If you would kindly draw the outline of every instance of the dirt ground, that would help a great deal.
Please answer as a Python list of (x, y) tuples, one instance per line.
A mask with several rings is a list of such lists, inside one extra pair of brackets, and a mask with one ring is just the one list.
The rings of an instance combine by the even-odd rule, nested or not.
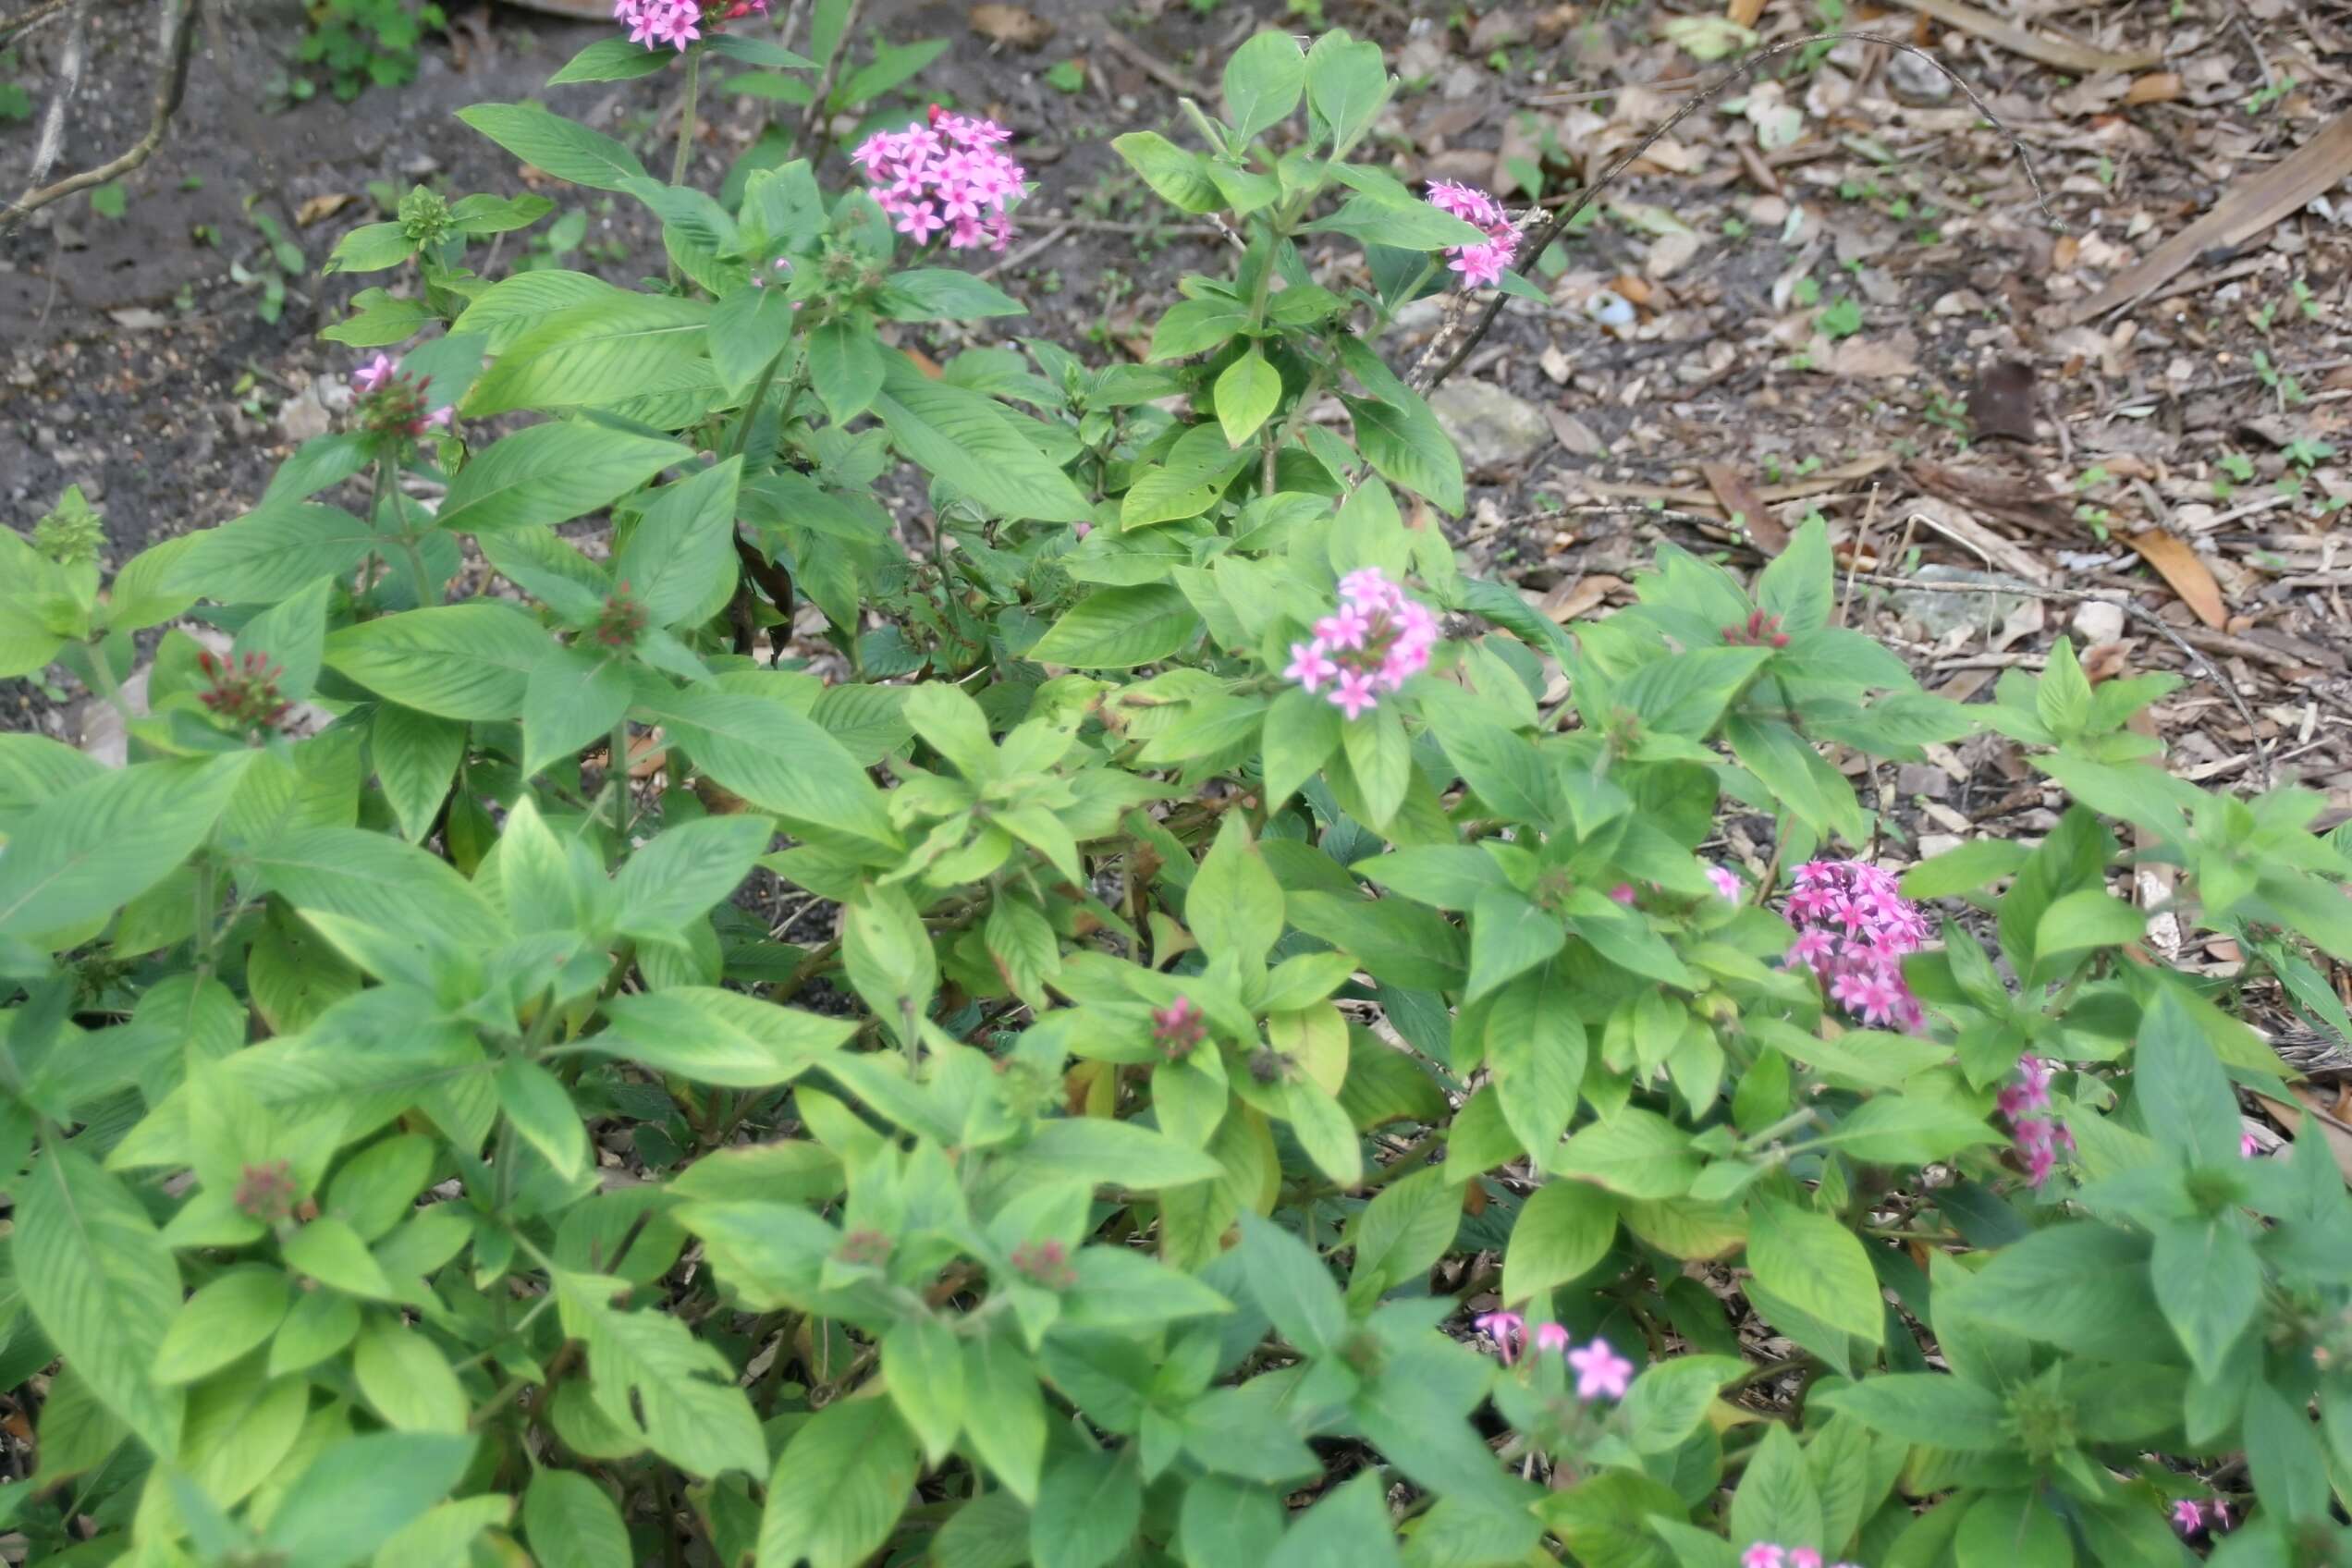
[[(1562, 623), (1624, 603), (1624, 579), (1663, 536), (1752, 567), (1819, 508), (1851, 564), (1919, 587), (1855, 586), (1847, 614), (1905, 652), (1930, 688), (1966, 699), (2070, 631), (2105, 668), (2176, 668), (2188, 681), (2158, 713), (2175, 768), (2218, 786), (2299, 780), (2327, 795), (2329, 821), (2352, 815), (2352, 535), (2336, 516), (2352, 493), (2345, 455), (2352, 162), (2352, 35), (2344, 7), (2272, 0), (2001, 5), (1995, 24), (1936, 0), (1885, 10), (1765, 0), (1755, 31), (1766, 43), (1800, 41), (1828, 20), (1919, 46), (1973, 88), (2002, 130), (1917, 56), (1852, 40), (1796, 49), (1697, 107), (1600, 196), (1537, 274), (1552, 304), (1514, 301), (1437, 397), (1478, 482), (1456, 533), (1477, 569), (1515, 582)], [(74, 482), (104, 508), (117, 559), (153, 539), (236, 516), (299, 439), (330, 427), (352, 355), (314, 337), (368, 278), (290, 276), (280, 319), (260, 318), (269, 214), (315, 266), (339, 235), (420, 178), (453, 194), (518, 189), (511, 160), (450, 117), (464, 104), (533, 94), (648, 151), (665, 137), (670, 79), (541, 90), (545, 76), (606, 27), (496, 6), (454, 9), (412, 86), (284, 106), (272, 91), (300, 32), (295, 6), (214, 6), (180, 117), (112, 217), (72, 197), (0, 242), (0, 521), (25, 528)], [(1169, 219), (1109, 151), (1111, 135), (1152, 126), (1186, 140), (1180, 92), (1208, 101), (1224, 53), (1261, 25), (1313, 27), (1274, 0), (1033, 0), (1009, 43), (954, 4), (867, 6), (860, 30), (950, 46), (896, 102), (946, 95), (1009, 123), (1037, 187), (996, 278), (1034, 310), (1009, 330), (1061, 338), (1101, 359), (1134, 354), (1183, 271), (1220, 266), (1215, 232)], [(1556, 206), (1712, 81), (1723, 17), (1711, 9), (1507, 0), (1476, 12), (1322, 0), (1323, 20), (1378, 39), (1403, 81), (1378, 149), (1409, 180), (1452, 177)], [(2036, 832), (2048, 807), (2015, 760), (1991, 741), (1877, 781), (1922, 839)], [(152, 9), (94, 9), (64, 168), (106, 158), (143, 124), (156, 46)], [(549, 182), (545, 192), (587, 217), (584, 244), (560, 263), (628, 282), (659, 266), (633, 204)], [(2227, 199), (2243, 204), (2317, 166), (2274, 211), (2214, 236), (2124, 309), (2098, 309), (2100, 289)], [(777, 106), (708, 95), (695, 176), (714, 184)], [(42, 105), (65, 43), (55, 20), (19, 42), (18, 77)], [(1413, 308), (1388, 356), (1402, 370), (1445, 322), (1438, 300)], [(56, 726), (52, 702), (24, 682), (0, 693), (0, 724)], [(0, 177), (18, 189), (35, 126), (0, 129)], [(1937, 589), (1925, 579), (1975, 572), (2010, 581), (2006, 595)], [(1360, 281), (1338, 245), (1318, 260), (1340, 284)]]

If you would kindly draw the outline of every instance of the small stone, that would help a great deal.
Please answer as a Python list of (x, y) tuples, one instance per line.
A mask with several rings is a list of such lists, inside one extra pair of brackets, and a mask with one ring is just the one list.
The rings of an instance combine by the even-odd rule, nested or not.
[(1897, 50), (1887, 61), (1883, 79), (1898, 102), (1917, 106), (1936, 106), (1950, 101), (1955, 91), (1953, 81), (1942, 71), (1913, 54)]
[(1699, 249), (1699, 237), (1694, 232), (1673, 232), (1660, 237), (1650, 246), (1645, 261), (1644, 272), (1652, 279), (1664, 279), (1678, 271), (1695, 258)]
[(1923, 796), (1931, 799), (1941, 799), (1949, 793), (1952, 780), (1942, 768), (1928, 764), (1905, 764), (1898, 767), (1896, 775), (1897, 794), (1905, 799)]
[(2121, 605), (2105, 601), (2086, 601), (2079, 605), (2073, 619), (2073, 629), (2086, 647), (2116, 642), (2123, 636), (2126, 616)]
[(333, 426), (333, 418), (320, 396), (317, 386), (313, 384), (282, 405), (277, 413), (278, 425), (286, 439), (298, 444), (327, 434)]
[[(2027, 585), (2015, 577), (1938, 564), (1920, 567), (1914, 576), (1915, 585), (1894, 591), (1892, 602), (1897, 612), (1918, 621), (1931, 639), (1940, 640), (1963, 627), (1997, 628), (2027, 602)], [(1937, 583), (1966, 582), (2017, 588), (2018, 594), (1938, 590)]]
[(1465, 472), (1513, 473), (1522, 470), (1553, 445), (1553, 428), (1540, 408), (1490, 384), (1473, 381), (1448, 381), (1429, 398), (1433, 412), (1460, 450)]

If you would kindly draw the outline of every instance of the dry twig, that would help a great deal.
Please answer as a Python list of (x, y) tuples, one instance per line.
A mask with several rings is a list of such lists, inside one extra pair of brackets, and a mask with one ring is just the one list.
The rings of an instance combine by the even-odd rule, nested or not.
[[(160, 147), (165, 131), (183, 98), (200, 0), (178, 0), (166, 23), (165, 65), (155, 91), (148, 130), (129, 150), (109, 162), (43, 186), (37, 183), (47, 171), (47, 162), (37, 151), (31, 186), (0, 215), (0, 232), (5, 232), (33, 212), (75, 192), (106, 183), (141, 166)], [(63, 104), (71, 88), (70, 80), (61, 90), (51, 112), (53, 122), (62, 130)], [(67, 55), (77, 62), (70, 74), (79, 75), (79, 31)], [(43, 145), (46, 151), (51, 132), (44, 125)]]

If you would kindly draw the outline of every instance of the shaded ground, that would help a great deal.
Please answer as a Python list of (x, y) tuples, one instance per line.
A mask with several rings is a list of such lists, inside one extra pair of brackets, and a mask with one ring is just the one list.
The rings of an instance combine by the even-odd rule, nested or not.
[[(1905, 651), (1931, 687), (1964, 698), (2071, 627), (2107, 665), (2181, 668), (2191, 682), (2159, 714), (2178, 767), (2213, 783), (2301, 778), (2352, 813), (2352, 695), (2342, 590), (2352, 575), (2334, 508), (2352, 489), (2339, 446), (2352, 363), (2343, 346), (2347, 239), (2331, 198), (2203, 256), (2131, 311), (2075, 322), (2068, 313), (2122, 268), (2310, 140), (2343, 108), (2352, 41), (2334, 12), (2266, 0), (2238, 7), (2191, 0), (2015, 15), (2048, 36), (2152, 57), (2127, 69), (2059, 69), (1901, 11), (1848, 24), (1921, 43), (1972, 84), (2034, 160), (2050, 200), (2045, 220), (2013, 147), (1930, 68), (1869, 43), (1824, 44), (1782, 59), (1677, 125), (1551, 256), (1549, 310), (1515, 302), (1438, 399), (1470, 447), (1478, 487), (1458, 532), (1477, 567), (1517, 582), (1563, 622), (1623, 602), (1622, 580), (1662, 534), (1752, 566), (1798, 518), (1819, 508), (1856, 565), (1905, 576), (1926, 564), (2131, 595), (2200, 656), (2113, 608), (2032, 597), (1897, 596), (1857, 587), (1850, 613)], [(364, 279), (292, 277), (279, 321), (255, 314), (270, 248), (251, 213), (271, 214), (314, 264), (340, 234), (419, 178), (452, 192), (516, 188), (511, 161), (448, 116), (467, 102), (523, 96), (602, 27), (495, 6), (461, 13), (413, 86), (273, 112), (267, 100), (300, 27), (291, 6), (240, 10), (210, 24), (181, 120), (111, 218), (75, 197), (0, 244), (0, 521), (25, 527), (71, 482), (104, 508), (116, 552), (236, 514), (297, 439), (327, 427), (350, 355), (312, 337)], [(1168, 223), (1105, 145), (1120, 130), (1155, 125), (1187, 138), (1175, 101), (1277, 6), (1213, 0), (1102, 11), (1070, 0), (1037, 0), (1037, 46), (991, 40), (956, 6), (873, 5), (862, 21), (894, 41), (943, 36), (950, 48), (898, 102), (945, 94), (1007, 121), (1039, 187), (998, 278), (1035, 312), (1019, 329), (1127, 355), (1185, 269), (1219, 265), (1213, 233)], [(1329, 0), (1328, 20), (1380, 38), (1403, 81), (1382, 147), (1407, 178), (1458, 178), (1555, 202), (1669, 116), (1704, 76), (1709, 16), (1653, 6), (1504, 6), (1437, 18)], [(154, 47), (146, 18), (97, 11), (65, 166), (103, 159), (137, 134)], [(2043, 802), (2014, 797), (1996, 745), (1885, 779), (1921, 835), (2033, 832)], [(628, 281), (655, 265), (634, 204), (549, 184), (587, 227), (564, 263)], [(547, 92), (555, 104), (651, 152), (674, 87), (661, 78)], [(710, 183), (765, 126), (771, 104), (720, 93), (696, 156)], [(21, 77), (40, 100), (63, 35), (52, 22), (20, 45)], [(1390, 361), (1410, 365), (1444, 308), (1429, 300), (1411, 313)], [(1765, 40), (1799, 38), (1817, 19), (1774, 0), (1758, 23)], [(1970, 400), (1981, 371), (2004, 360), (2032, 374)], [(33, 129), (0, 131), (0, 168), (22, 169)], [(42, 699), (21, 686), (13, 721), (41, 722)], [(1336, 246), (1320, 261), (1343, 284), (1354, 263)]]

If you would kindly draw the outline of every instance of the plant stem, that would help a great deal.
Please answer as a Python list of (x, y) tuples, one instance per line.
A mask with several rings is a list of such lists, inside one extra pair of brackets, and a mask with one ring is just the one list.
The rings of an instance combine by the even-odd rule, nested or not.
[(738, 427), (729, 447), (729, 456), (741, 454), (745, 450), (755, 418), (784, 359), (791, 349), (789, 339), (787, 345), (773, 357), (760, 374), (743, 408)]
[[(699, 44), (687, 52), (681, 93), (680, 120), (669, 182), (673, 186), (682, 186), (688, 170), (696, 124), (702, 48)], [(668, 263), (668, 279), (674, 288), (680, 278), (677, 263), (673, 255)]]

